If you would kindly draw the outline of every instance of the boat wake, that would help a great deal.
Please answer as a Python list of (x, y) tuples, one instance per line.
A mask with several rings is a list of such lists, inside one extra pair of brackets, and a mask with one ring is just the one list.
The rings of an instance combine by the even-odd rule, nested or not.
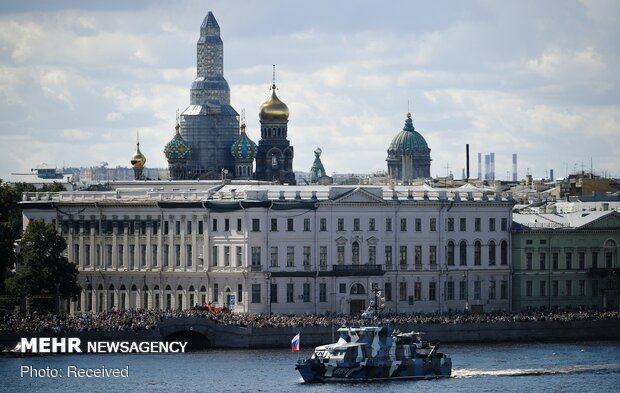
[(509, 377), (532, 376), (546, 375), (563, 374), (588, 373), (620, 373), (620, 364), (614, 363), (609, 364), (583, 365), (576, 365), (556, 367), (546, 368), (524, 368), (504, 369), (492, 370), (470, 369), (456, 369), (452, 371), (452, 378), (467, 378), (491, 376)]

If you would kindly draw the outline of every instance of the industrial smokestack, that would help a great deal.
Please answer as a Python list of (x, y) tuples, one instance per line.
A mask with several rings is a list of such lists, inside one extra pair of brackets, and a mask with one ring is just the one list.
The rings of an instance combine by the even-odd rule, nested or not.
[(513, 167), (512, 176), (512, 180), (516, 182), (517, 180), (517, 155), (516, 153), (512, 155), (512, 161)]
[(484, 163), (485, 167), (484, 172), (484, 180), (490, 180), (490, 156), (489, 154), (485, 154), (484, 159)]
[(554, 173), (554, 169), (550, 169), (550, 174), (549, 176), (551, 181), (555, 181)]
[(466, 144), (466, 176), (465, 180), (467, 183), (470, 175), (470, 167), (469, 148), (469, 144)]

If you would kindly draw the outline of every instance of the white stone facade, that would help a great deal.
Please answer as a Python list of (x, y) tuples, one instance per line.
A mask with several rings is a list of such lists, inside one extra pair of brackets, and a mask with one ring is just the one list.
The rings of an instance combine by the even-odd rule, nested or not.
[(157, 185), (152, 188), (121, 189), (111, 192), (24, 193), (23, 209), (24, 225), (35, 218), (55, 223), (68, 242), (68, 259), (78, 265), (80, 285), (84, 288), (81, 298), (67, 307), (70, 312), (127, 308), (185, 308), (210, 302), (215, 306), (229, 306), (236, 312), (267, 313), (357, 313), (371, 304), (373, 286), (382, 290), (386, 311), (402, 313), (463, 310), (467, 307), (488, 310), (510, 310), (511, 280), (510, 232), (512, 200), (480, 189), (433, 190), (427, 187), (370, 187), (243, 185), (205, 185), (205, 190), (181, 191), (156, 191)]

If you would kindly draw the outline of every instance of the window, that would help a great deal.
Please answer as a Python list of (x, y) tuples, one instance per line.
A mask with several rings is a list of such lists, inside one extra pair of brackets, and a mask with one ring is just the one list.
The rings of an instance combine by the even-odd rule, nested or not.
[(466, 231), (466, 218), (460, 218), (460, 222), (459, 229), (461, 231)]
[(292, 218), (288, 218), (287, 221), (287, 231), (294, 231), (294, 219)]
[(407, 265), (407, 246), (400, 246), (400, 259), (399, 259), (401, 267), (403, 267)]
[(338, 245), (337, 248), (337, 264), (340, 265), (344, 265), (345, 255), (345, 246), (343, 245)]
[(400, 282), (399, 285), (399, 301), (407, 301), (407, 283), (405, 282)]
[(176, 246), (175, 244), (175, 266), (179, 267), (181, 264), (181, 246), (177, 244)]
[(496, 283), (494, 280), (490, 280), (492, 281), (489, 281), (489, 292), (488, 297), (490, 300), (494, 300), (496, 297)]
[(387, 232), (391, 232), (392, 230), (392, 219), (390, 218), (386, 218), (385, 221), (385, 231)]
[(553, 270), (558, 270), (559, 268), (559, 253), (555, 252), (556, 253), (552, 253), (552, 264)]
[(135, 245), (129, 245), (129, 269), (134, 269), (135, 259)]
[(229, 230), (230, 232), (230, 221), (227, 217), (224, 221), (224, 231), (228, 232)]
[(532, 295), (532, 282), (531, 280), (527, 280), (526, 283), (526, 297), (531, 297)]
[(117, 263), (118, 267), (120, 267), (124, 266), (124, 246), (121, 244), (120, 243), (117, 247)]
[(501, 231), (507, 231), (508, 229), (508, 219), (506, 218), (502, 218), (501, 221)]
[(276, 218), (271, 218), (270, 232), (271, 231), (273, 232), (278, 231), (278, 219)]
[(448, 281), (446, 284), (446, 296), (447, 300), (454, 300), (454, 282), (452, 281)]
[(539, 283), (539, 296), (541, 297), (545, 297), (546, 295), (546, 283), (548, 283), (544, 280), (541, 280)]
[(555, 298), (556, 297), (559, 295), (559, 281), (557, 280), (553, 280), (552, 283), (552, 294)]
[(572, 268), (572, 252), (566, 252), (565, 256), (566, 268), (567, 270), (571, 270)]
[(319, 265), (324, 268), (327, 267), (327, 247), (325, 246), (320, 246), (319, 251), (320, 256), (319, 261)]
[[(192, 250), (192, 245), (186, 245), (186, 266), (190, 267), (193, 265)], [(226, 248), (228, 248), (227, 246)]]
[(303, 292), (302, 294), (303, 298), (303, 302), (310, 302), (310, 283), (303, 283)]
[(407, 230), (407, 219), (405, 218), (401, 218), (400, 221), (400, 231), (402, 232), (406, 232)]
[(255, 232), (260, 232), (260, 219), (254, 218), (252, 220), (252, 231)]
[(340, 283), (339, 286), (339, 293), (342, 294), (346, 294), (346, 284), (344, 283)]
[(242, 266), (242, 248), (241, 246), (237, 246), (236, 249), (236, 266), (238, 267)]
[(278, 303), (278, 285), (274, 283), (273, 282), (270, 286), (270, 302), (273, 303)]
[(377, 264), (376, 263), (376, 246), (374, 245), (369, 245), (368, 248), (368, 264), (373, 265)]
[(303, 265), (306, 267), (310, 266), (311, 256), (311, 247), (309, 246), (304, 246), (303, 249)]
[(273, 267), (278, 267), (278, 247), (271, 246), (270, 257), (270, 266)]
[(326, 283), (320, 283), (319, 286), (319, 302), (327, 302), (327, 290)]
[(239, 218), (237, 220), (237, 231), (242, 231), (242, 220), (243, 219)]
[(176, 235), (180, 235), (180, 223), (181, 225), (180, 221), (175, 221), (175, 229), (174, 234)]
[(200, 221), (198, 221), (198, 234), (201, 235), (203, 234), (204, 230), (204, 225), (202, 220)]
[(539, 262), (540, 270), (546, 270), (546, 253), (540, 253), (539, 256)]
[(464, 266), (467, 265), (467, 245), (465, 241), (461, 241), (459, 247), (460, 265)]
[(500, 250), (500, 261), (501, 265), (507, 265), (508, 263), (508, 245), (507, 241), (503, 240), (501, 243)]
[(338, 218), (337, 221), (337, 231), (343, 231), (345, 230), (344, 223), (344, 218)]
[(80, 256), (79, 258), (80, 247), (77, 243), (76, 245), (75, 243), (73, 253), (74, 262), (76, 265), (80, 263)]
[(526, 253), (526, 270), (532, 270), (532, 253)]
[(422, 283), (420, 282), (415, 282), (414, 285), (414, 300), (417, 301), (421, 301), (422, 299)]
[(585, 280), (579, 280), (579, 296), (585, 296)]
[(251, 263), (253, 267), (260, 266), (261, 266), (261, 247), (259, 246), (255, 246), (251, 247)]
[(169, 245), (165, 244), (164, 246), (163, 244), (163, 266), (168, 266), (170, 261), (169, 260)]
[(151, 248), (151, 255), (152, 265), (153, 267), (157, 267), (158, 265), (158, 250), (157, 245), (152, 245)]
[(434, 282), (430, 282), (429, 285), (429, 301), (435, 301), (436, 299), (436, 283)]
[(376, 230), (375, 225), (375, 218), (369, 218), (368, 229), (370, 231), (374, 231)]
[(453, 266), (454, 264), (454, 259), (455, 253), (454, 255), (455, 250), (455, 246), (453, 241), (449, 241), (447, 247), (447, 263), (449, 266)]
[(460, 281), (459, 284), (459, 300), (466, 300), (467, 296), (467, 294), (466, 281)]
[(215, 219), (212, 219), (212, 230), (213, 232), (217, 232), (218, 230), (218, 224), (217, 219), (213, 218)]
[(451, 231), (450, 232), (454, 231), (454, 218), (448, 218), (447, 221), (447, 231)]
[(572, 280), (566, 280), (565, 284), (566, 288), (566, 296), (572, 296)]
[(431, 232), (435, 232), (437, 230), (436, 227), (436, 218), (430, 218), (430, 230)]
[(496, 263), (496, 245), (494, 241), (490, 241), (488, 247), (488, 255), (489, 263), (488, 261), (489, 266), (494, 266)]
[(437, 246), (433, 245), (432, 245), (430, 246), (429, 247), (429, 263), (431, 267), (432, 267), (436, 266), (437, 262)]
[(594, 297), (598, 296), (598, 281), (596, 280), (592, 280), (591, 283), (591, 295)]
[(358, 218), (354, 218), (353, 225), (353, 231), (359, 231), (361, 230), (360, 225), (360, 219)]
[(239, 304), (243, 302), (243, 286), (242, 284), (238, 284), (237, 293), (237, 303)]
[(508, 289), (508, 281), (506, 280), (502, 280), (501, 283), (500, 291), (500, 295), (501, 299), (507, 299)]
[(143, 268), (144, 267), (146, 266), (147, 256), (147, 249), (146, 245), (141, 245), (140, 248), (140, 264)]
[(252, 295), (252, 303), (261, 303), (261, 284), (252, 284), (252, 289), (251, 287)]
[(489, 231), (495, 231), (495, 218), (489, 218)]
[(385, 260), (386, 268), (389, 266), (391, 266), (393, 262), (392, 257), (392, 246), (388, 245), (386, 245), (384, 251)]
[(597, 269), (598, 267), (598, 252), (592, 252), (592, 267), (593, 269)]
[[(212, 301), (216, 303), (219, 301), (219, 285), (216, 283), (213, 284), (212, 297)], [(170, 304), (169, 301), (168, 304)]]
[(320, 231), (325, 232), (323, 231), (327, 231), (327, 219), (325, 218), (320, 218)]
[(287, 303), (293, 303), (294, 301), (294, 284), (292, 283), (287, 283), (286, 288), (286, 298)]
[(481, 231), (481, 218), (477, 217), (475, 218), (474, 231), (479, 232)]
[(192, 223), (191, 221), (187, 221), (186, 224), (186, 233), (187, 235), (191, 235), (192, 233)]
[(169, 233), (169, 221), (164, 221), (164, 235), (168, 235)]
[(481, 300), (481, 281), (477, 280), (475, 281), (474, 282), (474, 300)]
[(475, 241), (474, 246), (474, 265), (478, 266), (481, 265), (481, 245), (480, 241)]
[(90, 253), (90, 245), (86, 244), (84, 247), (84, 256), (85, 264), (86, 266), (90, 266), (91, 262)]
[(415, 231), (417, 232), (421, 232), (422, 228), (422, 222), (421, 218), (416, 218), (415, 221)]
[(578, 256), (579, 260), (579, 268), (580, 270), (584, 270), (585, 268), (585, 252), (579, 252)]
[(384, 284), (385, 301), (392, 301), (392, 284), (388, 282)]
[(230, 246), (224, 246), (224, 265), (225, 267), (229, 267), (230, 265)]
[(213, 246), (213, 247), (211, 250), (211, 266), (215, 266), (219, 265), (219, 263), (218, 246)]
[(416, 245), (414, 249), (414, 261), (415, 265), (420, 265), (421, 267), (422, 261), (422, 246), (418, 245)]
[(358, 242), (354, 242), (353, 241), (351, 251), (352, 249), (352, 264), (354, 265), (358, 265), (360, 260), (359, 249), (359, 244)]
[(311, 230), (310, 227), (310, 219), (308, 218), (304, 218), (303, 225), (303, 229), (305, 232), (309, 232)]
[(101, 245), (97, 244), (99, 245), (96, 245), (96, 249), (95, 262), (97, 266), (101, 266), (102, 261), (101, 256)]
[(295, 258), (295, 247), (293, 246), (287, 246), (287, 267), (294, 267), (295, 265), (294, 256)]

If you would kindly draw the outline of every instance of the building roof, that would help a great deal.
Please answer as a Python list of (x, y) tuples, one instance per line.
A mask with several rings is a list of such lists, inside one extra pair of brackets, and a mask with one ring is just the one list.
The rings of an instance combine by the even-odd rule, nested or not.
[(428, 153), (428, 146), (426, 141), (423, 136), (416, 131), (415, 130), (412, 123), (411, 114), (408, 112), (403, 129), (396, 135), (391, 142), (388, 150), (394, 150), (404, 152), (417, 152)]
[(524, 229), (573, 229), (582, 228), (603, 218), (609, 216), (615, 216), (620, 218), (620, 213), (613, 211), (579, 211), (581, 212), (559, 213), (532, 213), (528, 214), (514, 213), (512, 221)]

